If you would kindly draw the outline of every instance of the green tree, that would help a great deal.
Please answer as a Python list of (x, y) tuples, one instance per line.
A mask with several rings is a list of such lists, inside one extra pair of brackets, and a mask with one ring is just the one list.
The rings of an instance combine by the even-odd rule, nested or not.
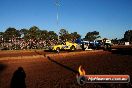
[(81, 35), (76, 32), (72, 32), (74, 33), (71, 33), (71, 38), (74, 40), (82, 37), (81, 36)]
[(99, 33), (100, 32), (94, 31), (92, 32), (88, 32), (85, 37), (84, 39), (87, 40), (92, 41), (98, 38), (100, 38)]
[(120, 41), (116, 38), (111, 40), (113, 44), (118, 44), (118, 41)]
[(66, 29), (61, 29), (59, 33), (60, 34), (59, 38), (63, 41), (64, 40), (69, 40), (71, 36)]
[(132, 30), (129, 30), (125, 32), (124, 36), (124, 40), (128, 42), (132, 42)]
[(21, 37), (24, 38), (25, 38), (26, 35), (28, 35), (28, 29), (23, 28), (23, 29), (20, 30)]
[(3, 36), (4, 32), (0, 32), (0, 36)]
[(60, 34), (60, 38), (63, 42), (63, 40), (69, 41), (73, 41), (76, 40), (76, 39), (81, 37), (80, 34), (79, 34), (76, 32), (70, 33), (65, 29), (61, 29), (59, 33)]
[(23, 28), (23, 29), (20, 30), (20, 34), (26, 35), (28, 33), (28, 29)]
[(34, 26), (30, 28), (27, 35), (26, 36), (30, 39), (39, 39), (39, 38), (41, 34), (41, 32), (39, 28), (35, 26)]
[(60, 29), (60, 30), (59, 34), (62, 35), (60, 36), (68, 34), (68, 31), (65, 29)]
[(46, 30), (41, 30), (40, 33), (40, 39), (45, 40), (49, 39), (48, 38), (48, 31)]
[(0, 32), (0, 43), (4, 42), (3, 41), (3, 38), (4, 32)]
[(58, 35), (53, 31), (49, 31), (47, 36), (49, 40), (54, 40), (52, 39), (57, 40)]
[(4, 32), (0, 32), (0, 38), (2, 38), (4, 34)]
[(5, 31), (3, 36), (4, 38), (4, 40), (8, 41), (8, 40), (20, 37), (21, 36), (19, 30), (17, 30), (14, 28), (10, 28), (12, 27), (9, 28)]

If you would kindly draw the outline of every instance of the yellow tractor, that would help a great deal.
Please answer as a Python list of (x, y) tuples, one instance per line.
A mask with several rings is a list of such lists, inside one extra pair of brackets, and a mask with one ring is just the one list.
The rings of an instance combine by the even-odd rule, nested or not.
[(66, 50), (75, 51), (77, 48), (78, 43), (77, 45), (77, 43), (67, 42), (65, 42), (65, 43), (52, 46), (50, 46), (50, 50), (60, 52), (60, 50)]

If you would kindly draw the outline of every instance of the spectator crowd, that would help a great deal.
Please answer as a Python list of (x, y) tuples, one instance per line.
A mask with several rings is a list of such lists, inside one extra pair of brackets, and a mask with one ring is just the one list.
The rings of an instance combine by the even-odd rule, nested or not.
[(9, 40), (9, 42), (0, 42), (0, 45), (1, 49), (8, 50), (19, 50), (34, 49), (47, 49), (49, 46), (54, 45), (58, 43), (58, 41), (53, 39), (51, 40), (43, 40), (39, 39), (41, 40), (30, 39), (26, 41), (23, 39), (11, 39), (13, 40)]

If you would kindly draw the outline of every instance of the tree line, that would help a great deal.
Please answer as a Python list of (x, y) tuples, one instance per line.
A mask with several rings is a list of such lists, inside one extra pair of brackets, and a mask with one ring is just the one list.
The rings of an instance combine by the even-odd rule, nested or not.
[[(15, 28), (10, 27), (5, 30), (5, 32), (0, 32), (0, 41), (9, 42), (13, 40), (11, 39), (19, 39), (21, 38), (25, 40), (26, 41), (30, 40), (28, 39), (39, 40), (58, 40), (58, 34), (53, 31), (42, 30), (37, 27), (38, 26), (32, 26), (31, 28), (27, 29), (25, 28), (18, 30)], [(62, 40), (69, 41), (73, 41), (79, 38), (81, 39), (81, 35), (77, 32), (74, 32), (70, 33), (65, 29), (60, 29), (59, 34), (59, 38), (61, 42)], [(95, 31), (91, 32), (88, 32), (85, 37), (84, 40), (91, 40), (89, 41), (95, 40), (95, 39), (100, 37), (99, 34), (99, 32)]]
[[(25, 28), (18, 30), (15, 28), (10, 27), (5, 30), (5, 32), (0, 32), (0, 43), (4, 41), (5, 42), (10, 42), (14, 39), (24, 39), (26, 41), (31, 40), (29, 39), (36, 40), (58, 40), (58, 34), (53, 31), (42, 30), (40, 29), (36, 26), (33, 26), (28, 29)], [(74, 32), (70, 33), (65, 29), (60, 29), (59, 34), (59, 40), (61, 41), (65, 40), (66, 41), (74, 41), (79, 38), (81, 39), (81, 35), (77, 32)], [(96, 39), (101, 38), (101, 37), (98, 31), (94, 31), (90, 32), (87, 32), (84, 38), (82, 39), (85, 40), (92, 41)], [(124, 33), (124, 38), (120, 39), (114, 38), (116, 39), (112, 39), (112, 41), (116, 42), (120, 40), (121, 41), (125, 41), (132, 42), (132, 30), (129, 30)]]

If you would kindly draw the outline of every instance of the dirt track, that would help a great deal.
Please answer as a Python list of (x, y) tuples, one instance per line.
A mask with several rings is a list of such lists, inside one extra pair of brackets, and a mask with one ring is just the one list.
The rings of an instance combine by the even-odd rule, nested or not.
[[(128, 55), (116, 54), (115, 51), (113, 55), (111, 52), (97, 51), (90, 51), (74, 52), (55, 54), (51, 54), (46, 52), (40, 51), (35, 51), (37, 52), (32, 51), (24, 52), (12, 52), (14, 53), (8, 52), (1, 52), (0, 50), (0, 88), (9, 88), (10, 86), (11, 79), (14, 72), (19, 66), (22, 66), (26, 74), (26, 84), (27, 88), (107, 88), (105, 87), (114, 88), (126, 88), (131, 86), (131, 83), (127, 84), (87, 84), (83, 86), (79, 86), (77, 83), (76, 78), (76, 73), (72, 71), (76, 71), (81, 64), (84, 69), (85, 69), (87, 75), (88, 74), (126, 74), (130, 75), (131, 78), (132, 76), (131, 70), (132, 68), (132, 56), (130, 55)], [(50, 60), (45, 57), (44, 56), (45, 53), (47, 57), (48, 56), (53, 60)], [(16, 57), (19, 58), (20, 55), (20, 59), (14, 59), (12, 59)], [(8, 59), (4, 60), (5, 57), (10, 59)], [(27, 58), (23, 58), (26, 56), (28, 56)], [(32, 55), (34, 55), (33, 58), (32, 57), (31, 59)], [(10, 57), (13, 57), (11, 60)], [(67, 69), (67, 68), (71, 68), (72, 69)]]

